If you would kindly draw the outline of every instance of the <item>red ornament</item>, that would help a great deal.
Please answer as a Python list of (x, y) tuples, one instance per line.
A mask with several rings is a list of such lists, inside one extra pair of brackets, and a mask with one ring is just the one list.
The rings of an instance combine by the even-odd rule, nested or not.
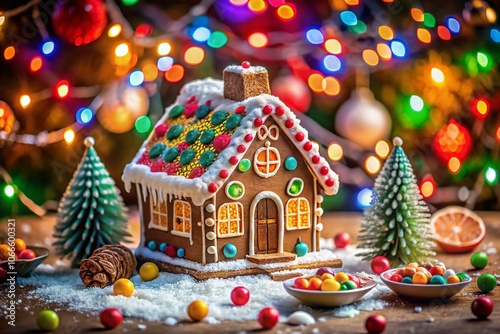
[(155, 131), (155, 136), (157, 137), (161, 137), (165, 136), (166, 133), (168, 129), (168, 125), (164, 124), (160, 124), (160, 125), (156, 127), (154, 131)]
[(270, 105), (266, 105), (262, 110), (265, 115), (268, 115), (272, 113), (272, 107)]
[(258, 321), (263, 328), (266, 329), (270, 329), (274, 327), (278, 322), (280, 314), (278, 310), (276, 308), (272, 307), (267, 307), (263, 309), (259, 313), (258, 317)]
[(328, 187), (332, 187), (334, 184), (334, 180), (330, 178), (328, 178), (325, 182)]
[(218, 188), (216, 184), (212, 182), (212, 184), (211, 182), (208, 186), (208, 191), (212, 193), (215, 193), (216, 192)]
[(385, 330), (386, 326), (386, 320), (384, 316), (382, 315), (373, 315), (369, 317), (368, 317), (365, 322), (365, 327), (368, 333), (371, 334), (377, 334), (381, 333)]
[(102, 0), (75, 0), (69, 1), (59, 2), (55, 7), (52, 17), (53, 27), (57, 35), (67, 42), (71, 43), (77, 46), (88, 44), (100, 37), (107, 24), (107, 18), (106, 7)]
[(36, 256), (35, 252), (33, 250), (29, 249), (26, 249), (19, 253), (19, 259), (23, 259), (28, 260), (34, 259)]
[(174, 245), (170, 245), (166, 247), (165, 250), (166, 255), (167, 255), (172, 258), (175, 258), (177, 255), (177, 247), (173, 246)]
[(334, 243), (337, 249), (338, 248), (346, 248), (351, 242), (351, 238), (350, 234), (346, 232), (341, 232), (343, 233), (338, 233), (334, 238)]
[(285, 127), (288, 128), (292, 128), (294, 125), (294, 121), (290, 119), (289, 119), (285, 121)]
[(271, 88), (273, 95), (278, 97), (283, 103), (296, 112), (304, 112), (308, 110), (310, 106), (311, 102), (311, 94), (307, 84), (293, 75), (288, 75), (290, 76), (285, 76), (276, 78), (272, 83)]
[(493, 309), (493, 303), (490, 298), (486, 297), (478, 297), (473, 301), (471, 305), (471, 309), (473, 314), (480, 319), (485, 319), (492, 313)]
[(230, 156), (229, 162), (231, 165), (235, 165), (238, 164), (239, 161), (237, 157), (236, 156), (232, 156), (231, 158)]
[(371, 262), (371, 268), (375, 274), (380, 274), (390, 269), (390, 262), (386, 257), (382, 256), (376, 256)]
[(244, 138), (245, 142), (251, 142), (253, 140), (253, 136), (250, 134), (246, 134)]
[(277, 106), (275, 112), (277, 116), (283, 116), (285, 111), (283, 107), (282, 106), (278, 106), (278, 108)]
[(240, 153), (244, 153), (246, 150), (246, 146), (244, 145), (239, 145), (237, 148), (237, 152)]
[(237, 306), (241, 306), (247, 304), (250, 298), (250, 293), (248, 289), (242, 286), (237, 286), (232, 290), (231, 295), (231, 299), (233, 303)]
[(320, 169), (320, 174), (323, 175), (328, 175), (328, 174), (330, 170), (327, 166), (322, 166)]
[(454, 157), (461, 161), (465, 160), (470, 154), (472, 147), (472, 138), (468, 129), (454, 120), (452, 118), (449, 123), (441, 128), (435, 136), (433, 143), (434, 150), (437, 156), (443, 163), (448, 164), (449, 160)]
[(219, 172), (219, 177), (223, 179), (226, 179), (229, 175), (227, 170), (224, 169)]
[(241, 64), (242, 67), (246, 69), (248, 69), (251, 65), (250, 66), (250, 62), (247, 61), (243, 61)]
[(296, 132), (295, 139), (300, 142), (304, 140), (305, 137), (303, 133), (299, 132), (297, 134)]
[(231, 140), (231, 135), (225, 134), (221, 134), (216, 137), (213, 142), (213, 145), (216, 150), (220, 152), (221, 151), (225, 149), (230, 142)]
[(315, 164), (319, 163), (320, 159), (320, 156), (318, 155), (314, 155), (312, 158), (312, 162)]
[(123, 316), (119, 309), (113, 308), (108, 308), (103, 310), (100, 314), (100, 320), (104, 327), (108, 329), (110, 329), (115, 328), (121, 324), (123, 320)]
[(261, 118), (256, 118), (254, 121), (254, 126), (259, 127), (263, 124), (263, 122)]
[(310, 151), (312, 148), (312, 143), (310, 142), (306, 142), (303, 147), (305, 151)]

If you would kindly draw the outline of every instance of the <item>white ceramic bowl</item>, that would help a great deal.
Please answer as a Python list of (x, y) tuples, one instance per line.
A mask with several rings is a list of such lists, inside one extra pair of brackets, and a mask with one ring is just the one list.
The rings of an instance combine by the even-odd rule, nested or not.
[(419, 284), (410, 284), (391, 281), (390, 278), (399, 269), (391, 269), (386, 271), (380, 275), (381, 280), (393, 291), (401, 298), (413, 301), (421, 301), (444, 300), (449, 299), (458, 293), (471, 283), (472, 280), (462, 281), (464, 282), (443, 285)]
[[(360, 288), (350, 290), (338, 291), (326, 291), (310, 290), (298, 289), (294, 287), (294, 282), (296, 278), (289, 279), (283, 282), (283, 285), (285, 289), (289, 294), (298, 299), (305, 305), (316, 307), (333, 307), (345, 305), (353, 303), (360, 299), (378, 284), (372, 279), (357, 276), (361, 282)], [(306, 276), (307, 280), (313, 276)]]

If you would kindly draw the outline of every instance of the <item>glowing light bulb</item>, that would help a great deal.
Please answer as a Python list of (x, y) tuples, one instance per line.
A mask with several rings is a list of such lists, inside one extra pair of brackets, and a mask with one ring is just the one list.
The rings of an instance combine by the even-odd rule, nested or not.
[(391, 43), (391, 49), (395, 57), (401, 58), (405, 57), (406, 53), (406, 48), (404, 44), (400, 41), (396, 40), (393, 40)]
[(171, 51), (171, 45), (167, 42), (163, 42), (159, 44), (158, 44), (157, 48), (157, 52), (159, 56), (163, 56), (168, 55)]
[(58, 83), (56, 86), (56, 93), (59, 98), (63, 98), (67, 96), (69, 93), (69, 86), (68, 81), (64, 80), (63, 80), (59, 82)]
[(324, 45), (326, 50), (327, 51), (332, 54), (336, 54), (335, 55), (342, 53), (342, 46), (340, 42), (336, 39), (328, 39), (325, 43)]
[(499, 143), (500, 141), (500, 126), (498, 126), (496, 130), (496, 139)]
[(5, 16), (4, 15), (0, 15), (0, 26), (2, 26), (4, 24), (5, 20)]
[(444, 74), (441, 69), (434, 67), (431, 70), (431, 77), (434, 83), (443, 83), (445, 79)]
[(339, 161), (343, 156), (343, 150), (340, 144), (335, 142), (332, 142), (328, 147), (328, 156), (331, 160), (335, 161)]
[(350, 11), (347, 10), (340, 13), (340, 18), (343, 23), (348, 26), (355, 26), (358, 22), (358, 20), (356, 15), (354, 12)]
[(201, 42), (205, 42), (210, 38), (211, 32), (208, 28), (204, 27), (199, 27), (193, 32), (192, 36), (194, 40), (201, 43)]
[(5, 60), (9, 60), (13, 58), (14, 57), (16, 52), (14, 47), (12, 46), (8, 46), (4, 51), (4, 56)]
[(145, 82), (149, 82), (153, 81), (157, 78), (158, 74), (158, 70), (157, 66), (153, 63), (147, 63), (142, 67), (142, 71), (144, 75), (144, 80)]
[(46, 41), (42, 46), (42, 51), (45, 55), (49, 55), (54, 52), (55, 46), (54, 42), (50, 41)]
[(377, 43), (377, 52), (381, 59), (384, 60), (388, 60), (392, 59), (392, 53), (391, 49), (388, 45), (383, 43), (379, 43), (378, 45)]
[(378, 28), (378, 32), (381, 38), (387, 40), (392, 40), (394, 37), (394, 32), (392, 28), (386, 25), (383, 25)]
[(427, 44), (431, 42), (432, 38), (430, 32), (426, 29), (422, 28), (418, 28), (417, 31), (417, 37), (422, 43), (426, 43)]
[(150, 130), (151, 126), (151, 121), (148, 116), (141, 116), (137, 118), (135, 122), (135, 128), (138, 133), (146, 133)]
[(454, 174), (458, 173), (461, 167), (461, 163), (459, 159), (457, 157), (453, 157), (449, 160), (448, 164), (448, 168), (451, 173)]
[(331, 96), (335, 96), (339, 94), (340, 92), (340, 87), (341, 89), (340, 83), (336, 78), (332, 77), (325, 77), (322, 82), (322, 84), (323, 92), (327, 95)]
[(158, 70), (165, 72), (171, 68), (174, 62), (174, 59), (171, 57), (166, 56), (168, 57), (163, 57), (159, 58), (157, 62), (157, 66)]
[(435, 189), (434, 184), (430, 181), (426, 181), (422, 183), (420, 188), (422, 196), (426, 198), (427, 198), (431, 196), (435, 193)]
[(41, 69), (43, 62), (42, 63), (42, 59), (40, 56), (36, 56), (31, 60), (30, 65), (30, 70), (33, 72), (39, 71)]
[(380, 170), (381, 166), (380, 160), (376, 157), (374, 156), (370, 156), (366, 158), (364, 163), (365, 167), (365, 168), (370, 174), (374, 174), (378, 172)]
[(87, 108), (81, 108), (77, 111), (76, 116), (76, 120), (79, 124), (84, 125), (89, 123), (93, 118), (93, 113), (91, 109)]
[(486, 182), (490, 185), (494, 185), (498, 180), (498, 171), (495, 169), (491, 167), (488, 167), (486, 170), (484, 175), (485, 177)]
[(288, 21), (294, 18), (295, 14), (295, 8), (290, 4), (283, 4), (278, 8), (277, 13), (280, 19), (284, 21)]
[(69, 145), (74, 141), (75, 137), (75, 132), (71, 129), (67, 129), (64, 133), (64, 138), (65, 142)]
[(165, 71), (165, 79), (169, 82), (170, 82), (174, 83), (179, 81), (183, 78), (184, 74), (184, 68), (183, 66), (178, 64), (174, 64), (169, 70)]
[(419, 8), (412, 8), (410, 12), (413, 19), (417, 22), (423, 22), (424, 20), (424, 15), (423, 11)]
[(342, 64), (340, 60), (337, 56), (333, 55), (326, 55), (323, 59), (323, 64), (325, 68), (329, 71), (334, 72), (336, 72), (340, 70), (342, 66)]
[(248, 0), (230, 0), (231, 3), (236, 6), (241, 6), (247, 4)]
[(419, 112), (423, 110), (424, 106), (424, 102), (422, 98), (416, 95), (412, 95), (410, 98), (410, 105), (413, 110), (417, 112)]
[(373, 191), (369, 188), (364, 188), (358, 193), (357, 197), (357, 201), (358, 207), (360, 207), (362, 209), (369, 207), (372, 199)]
[(254, 33), (249, 36), (248, 41), (250, 45), (256, 48), (261, 48), (266, 46), (268, 42), (268, 39), (266, 35), (262, 33), (257, 33), (259, 32), (255, 33)]
[(323, 75), (322, 75), (318, 73), (313, 73), (309, 76), (308, 80), (308, 84), (312, 91), (319, 93), (323, 92), (323, 86), (322, 86), (324, 78)]
[(30, 104), (31, 103), (31, 99), (29, 95), (22, 95), (20, 98), (20, 103), (23, 108), (27, 108)]
[(375, 153), (382, 158), (386, 158), (389, 154), (390, 149), (388, 143), (385, 141), (381, 140), (376, 144), (375, 149)]
[(116, 57), (122, 57), (126, 56), (129, 52), (130, 51), (129, 48), (128, 44), (124, 43), (120, 43), (115, 49), (115, 53)]
[(461, 25), (459, 21), (459, 20), (454, 17), (448, 17), (446, 20), (446, 24), (448, 28), (451, 32), (455, 34), (459, 34), (461, 29)]
[(10, 198), (14, 196), (15, 192), (15, 187), (9, 184), (5, 186), (4, 190), (4, 194), (8, 197)]
[(437, 33), (438, 35), (441, 39), (446, 41), (451, 39), (451, 34), (448, 28), (445, 28), (447, 27), (439, 25), (437, 29)]
[(362, 55), (363, 59), (367, 64), (371, 66), (375, 66), (378, 65), (379, 61), (379, 57), (375, 51), (373, 50), (367, 49), (363, 51)]
[(257, 14), (264, 12), (267, 8), (267, 4), (265, 1), (261, 0), (249, 0), (247, 5), (249, 9), (253, 12)]
[(203, 49), (199, 47), (195, 46), (194, 46), (187, 49), (184, 55), (184, 60), (187, 64), (192, 65), (196, 65), (200, 64), (203, 60), (205, 56), (205, 53)]
[(108, 35), (110, 38), (114, 38), (118, 36), (121, 32), (122, 30), (122, 26), (119, 24), (115, 24), (111, 26), (108, 31)]
[(488, 101), (484, 99), (480, 98), (476, 100), (473, 106), (473, 111), (478, 118), (484, 118), (488, 115), (490, 108)]
[(317, 29), (309, 29), (306, 33), (306, 37), (308, 41), (312, 44), (322, 44), (324, 41), (324, 37), (321, 31)]
[(144, 81), (144, 74), (142, 71), (136, 70), (131, 73), (129, 77), (129, 82), (131, 86), (140, 86)]

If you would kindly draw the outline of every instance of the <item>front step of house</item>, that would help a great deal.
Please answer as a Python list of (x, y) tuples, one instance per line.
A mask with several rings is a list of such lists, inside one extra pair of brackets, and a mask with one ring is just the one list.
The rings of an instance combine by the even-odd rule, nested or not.
[(280, 263), (294, 261), (298, 255), (287, 252), (282, 252), (284, 253), (261, 254), (251, 255), (247, 255), (246, 258), (249, 261), (256, 264)]

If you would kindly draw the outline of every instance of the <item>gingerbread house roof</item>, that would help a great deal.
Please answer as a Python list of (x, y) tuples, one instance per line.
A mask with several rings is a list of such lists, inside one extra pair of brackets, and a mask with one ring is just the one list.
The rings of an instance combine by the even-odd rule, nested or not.
[(170, 196), (190, 197), (195, 205), (200, 205), (219, 190), (234, 170), (238, 168), (239, 162), (257, 135), (258, 129), (271, 116), (299, 150), (327, 196), (338, 192), (338, 175), (330, 169), (328, 162), (319, 155), (317, 144), (310, 141), (306, 130), (300, 126), (300, 122), (292, 111), (278, 98), (267, 94), (263, 94), (240, 101), (224, 99), (224, 81), (208, 78), (191, 82), (183, 87), (174, 104), (167, 108), (166, 112), (156, 125), (149, 137), (143, 144), (131, 163), (126, 166), (122, 178), (128, 192), (133, 182), (142, 187), (143, 196), (146, 197), (149, 189), (155, 201), (166, 199)]

